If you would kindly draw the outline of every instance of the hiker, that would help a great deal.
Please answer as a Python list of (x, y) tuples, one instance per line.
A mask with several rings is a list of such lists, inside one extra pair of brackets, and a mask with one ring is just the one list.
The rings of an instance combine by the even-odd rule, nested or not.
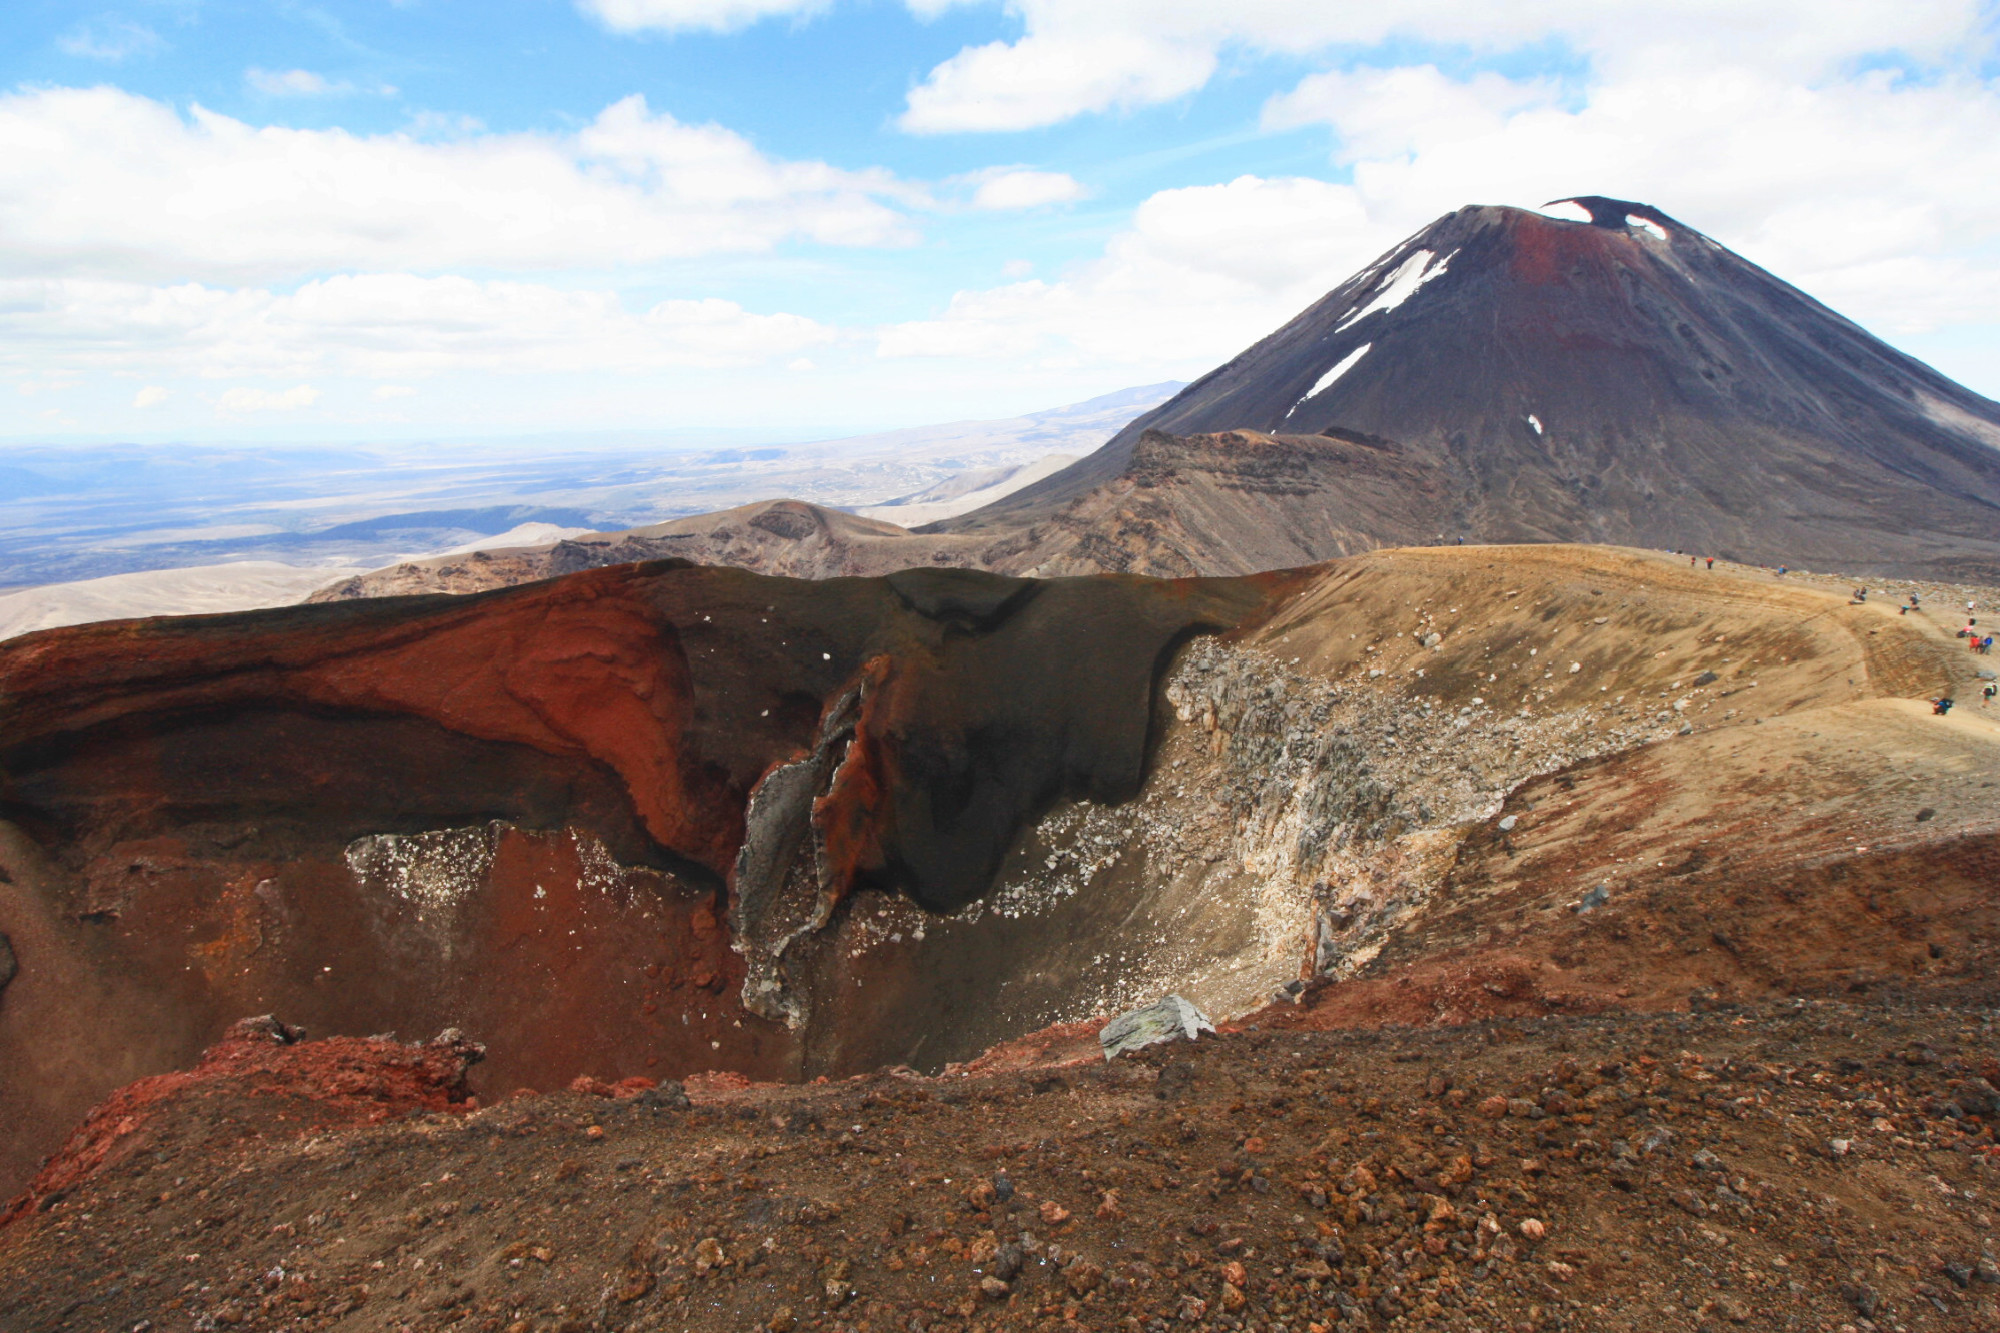
[(1948, 714), (1955, 701), (1950, 697), (1943, 697), (1933, 701), (1933, 707), (1934, 715), (1943, 716)]
[(1987, 635), (1981, 639), (1978, 651), (1983, 655), (1989, 654), (1993, 644), (1994, 640), (1992, 635)]
[(1990, 706), (1996, 696), (2000, 696), (2000, 685), (1990, 683), (1982, 690), (1982, 707)]
[(1714, 563), (1714, 557), (1706, 557), (1706, 563), (1707, 569), (1712, 571)]

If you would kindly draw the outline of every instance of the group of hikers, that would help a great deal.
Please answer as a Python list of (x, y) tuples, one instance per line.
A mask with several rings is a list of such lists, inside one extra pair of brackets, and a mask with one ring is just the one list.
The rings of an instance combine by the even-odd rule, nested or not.
[[(1956, 637), (1967, 641), (1971, 651), (1984, 655), (1990, 655), (1994, 641), (1992, 633), (1980, 633), (1976, 600), (1969, 599), (1966, 603), (1966, 624), (1956, 631)], [(2000, 696), (2000, 685), (1989, 680), (1981, 690), (1981, 708), (1990, 707)], [(1948, 695), (1931, 700), (1934, 715), (1945, 716), (1955, 705), (1955, 699)], [(1921, 609), (1920, 594), (1914, 589), (1909, 593), (1907, 603), (1898, 607), (1899, 615)], [(1868, 588), (1858, 586), (1853, 593), (1854, 603), (1866, 602)], [(1992, 673), (1981, 672), (1988, 677)]]
[[(2000, 696), (2000, 685), (1990, 682), (1983, 687), (1981, 694), (1981, 708), (1991, 706), (1996, 698)], [(1955, 699), (1950, 696), (1945, 696), (1932, 701), (1934, 714), (1941, 716), (1948, 714), (1955, 704)]]
[(1967, 622), (1957, 633), (1957, 637), (1968, 640), (1968, 645), (1972, 651), (1985, 655), (1990, 654), (1994, 640), (1991, 633), (1981, 634), (1978, 628), (1978, 620), (1976, 616), (1976, 601), (1970, 600), (1966, 601)]

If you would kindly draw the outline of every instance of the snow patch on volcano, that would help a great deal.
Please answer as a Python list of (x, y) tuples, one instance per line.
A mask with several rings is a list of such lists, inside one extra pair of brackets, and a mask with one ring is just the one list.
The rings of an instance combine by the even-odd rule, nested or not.
[(1545, 206), (1539, 210), (1544, 215), (1558, 220), (1589, 223), (1592, 219), (1588, 209), (1573, 200), (1562, 200)]
[(1640, 228), (1648, 232), (1657, 239), (1664, 241), (1668, 239), (1667, 232), (1657, 223), (1635, 214), (1628, 214), (1625, 219), (1627, 226)]
[(1307, 401), (1321, 393), (1344, 375), (1372, 348), (1372, 342), (1363, 344), (1349, 353), (1321, 376), (1307, 393), (1298, 400), (1287, 414), (1288, 417)]
[(1394, 310), (1407, 301), (1422, 285), (1443, 274), (1456, 251), (1432, 264), (1434, 252), (1426, 249), (1416, 251), (1401, 264), (1369, 302), (1343, 319), (1335, 330), (1343, 330), (1374, 313)]

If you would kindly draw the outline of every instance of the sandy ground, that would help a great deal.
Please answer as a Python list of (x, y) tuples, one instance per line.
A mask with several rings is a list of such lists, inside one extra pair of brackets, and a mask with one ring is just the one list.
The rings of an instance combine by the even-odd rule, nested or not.
[(998, 481), (978, 488), (948, 495), (939, 494), (953, 489), (948, 481), (919, 494), (907, 502), (859, 507), (852, 511), (862, 516), (912, 528), (969, 512), (1000, 499), (1047, 477), (1078, 461), (1075, 455), (1051, 454), (1024, 465)]
[(0, 639), (33, 631), (95, 621), (158, 615), (191, 615), (245, 610), (296, 603), (324, 584), (355, 575), (359, 571), (346, 567), (300, 567), (263, 560), (142, 572), (31, 588), (0, 595)]

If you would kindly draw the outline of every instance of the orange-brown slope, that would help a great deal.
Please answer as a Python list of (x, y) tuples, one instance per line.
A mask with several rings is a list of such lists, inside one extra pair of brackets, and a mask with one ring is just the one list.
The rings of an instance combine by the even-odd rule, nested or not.
[[(1335, 678), (1368, 679), (1459, 707), (1493, 700), (1523, 717), (1580, 715), (1597, 731), (1654, 724), (1648, 744), (1606, 750), (1531, 778), (1451, 836), (1448, 862), (1408, 925), (1375, 935), (1297, 1010), (1283, 1005), (1273, 1021), (1319, 1025), (1431, 1022), (1605, 1008), (1670, 1009), (1713, 997), (1760, 999), (1883, 987), (1987, 993), (2000, 919), (2000, 716), (1971, 704), (1941, 718), (1926, 700), (1950, 692), (1969, 702), (1978, 660), (1928, 618), (1775, 579), (1693, 569), (1660, 557), (1585, 548), (1533, 547), (1494, 562), (1481, 550), (1386, 552), (1343, 563), (1250, 638)], [(1435, 756), (1442, 770), (1491, 761), (1468, 739)], [(1337, 604), (1355, 625), (1388, 624), (1399, 633), (1347, 637), (1328, 613)]]

